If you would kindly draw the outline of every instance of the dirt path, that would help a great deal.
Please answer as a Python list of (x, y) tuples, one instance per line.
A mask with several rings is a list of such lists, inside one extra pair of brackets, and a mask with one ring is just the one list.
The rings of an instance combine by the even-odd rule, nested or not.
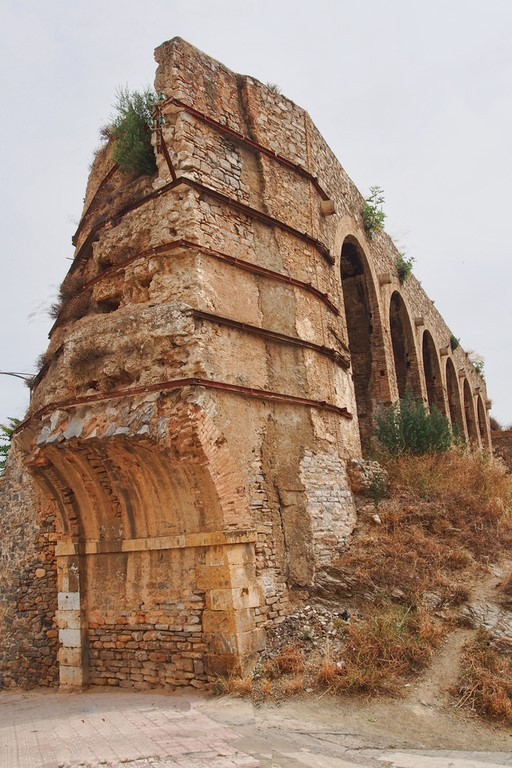
[[(286, 735), (300, 740), (305, 733), (313, 738), (355, 750), (374, 749), (479, 750), (512, 753), (512, 728), (487, 724), (472, 713), (457, 707), (457, 702), (449, 693), (449, 689), (457, 680), (462, 647), (476, 634), (476, 629), (456, 628), (448, 636), (434, 657), (431, 666), (418, 681), (406, 685), (403, 698), (393, 699), (375, 699), (331, 697), (313, 692), (300, 698), (275, 704), (267, 703), (256, 705), (227, 697), (204, 704), (209, 715), (220, 722), (229, 723), (242, 712), (270, 736), (282, 739)], [(506, 561), (483, 575), (471, 591), (470, 602), (493, 606), (498, 596), (497, 588), (505, 573), (510, 573), (511, 561)]]

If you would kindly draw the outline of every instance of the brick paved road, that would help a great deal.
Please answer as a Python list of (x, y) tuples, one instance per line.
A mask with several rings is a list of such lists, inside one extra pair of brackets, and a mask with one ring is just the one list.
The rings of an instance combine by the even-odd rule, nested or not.
[(176, 768), (354, 768), (358, 766), (402, 768), (493, 768), (512, 767), (512, 756), (508, 753), (473, 753), (457, 751), (389, 750), (358, 746), (353, 734), (322, 732), (315, 726), (295, 721), (292, 728), (274, 712), (257, 713), (247, 701), (231, 701), (221, 706), (196, 694), (177, 694), (141, 693), (95, 688), (80, 694), (60, 694), (48, 691), (0, 693), (0, 768)]

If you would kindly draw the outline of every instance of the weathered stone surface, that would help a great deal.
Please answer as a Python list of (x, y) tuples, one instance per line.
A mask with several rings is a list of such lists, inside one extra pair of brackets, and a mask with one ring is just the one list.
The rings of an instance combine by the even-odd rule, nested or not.
[(460, 612), (462, 618), (472, 627), (478, 629), (484, 629), (489, 635), (491, 643), (504, 653), (512, 653), (512, 611), (504, 607), (491, 603), (481, 603), (476, 602), (463, 605)]
[(88, 683), (136, 687), (205, 685), (212, 674), (245, 666), (264, 643), (264, 631), (289, 613), (289, 588), (311, 588), (344, 546), (355, 524), (355, 509), (345, 465), (369, 446), (376, 411), (410, 389), (420, 398), (438, 405), (476, 444), (489, 444), (486, 387), (461, 349), (449, 350), (450, 332), (417, 281), (399, 282), (396, 247), (384, 233), (367, 235), (361, 217), (362, 199), (304, 110), (250, 77), (240, 77), (178, 38), (157, 48), (156, 89), (166, 96), (157, 109), (166, 119), (154, 142), (158, 171), (156, 176), (134, 179), (113, 165), (109, 144), (98, 154), (90, 174), (82, 220), (75, 236), (76, 258), (62, 285), (63, 307), (52, 331), (45, 365), (36, 378), (27, 420), (17, 432), (12, 460), (0, 490), (4, 524), (1, 622), (9, 639), (0, 653), (4, 684), (48, 684), (55, 680), (59, 629), (61, 685), (71, 687)]

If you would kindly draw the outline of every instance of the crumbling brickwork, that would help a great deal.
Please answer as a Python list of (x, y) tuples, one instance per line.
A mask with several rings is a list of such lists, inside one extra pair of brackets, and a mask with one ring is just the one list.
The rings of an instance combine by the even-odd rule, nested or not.
[[(102, 684), (139, 687), (205, 685), (212, 674), (244, 668), (265, 644), (265, 628), (288, 612), (292, 594), (314, 584), (316, 572), (334, 561), (354, 527), (355, 513), (345, 465), (369, 448), (377, 409), (398, 399), (408, 387), (428, 404), (437, 404), (468, 438), (483, 447), (489, 445), (486, 387), (461, 348), (451, 350), (449, 329), (414, 277), (401, 284), (396, 268), (397, 250), (384, 232), (369, 238), (361, 219), (362, 198), (303, 109), (252, 78), (237, 75), (178, 38), (157, 48), (156, 91), (162, 94), (157, 110), (165, 122), (152, 135), (158, 170), (153, 177), (130, 178), (112, 162), (110, 143), (99, 152), (91, 170), (82, 219), (75, 236), (76, 256), (62, 287), (63, 306), (51, 332), (45, 364), (35, 380), (29, 414), (15, 435), (17, 458), (35, 490), (23, 507), (35, 560), (45, 557), (45, 620), (57, 623), (59, 680), (62, 687)], [(6, 479), (2, 496), (11, 527), (3, 552), (26, 565), (15, 536), (16, 480)], [(19, 619), (21, 594), (32, 597), (34, 578), (24, 570), (18, 581), (6, 580), (8, 610)], [(52, 679), (56, 663), (54, 629), (43, 630), (51, 662), (19, 680), (44, 685)], [(49, 548), (48, 522), (55, 526), (55, 556)], [(9, 666), (15, 655), (12, 648), (4, 654)]]

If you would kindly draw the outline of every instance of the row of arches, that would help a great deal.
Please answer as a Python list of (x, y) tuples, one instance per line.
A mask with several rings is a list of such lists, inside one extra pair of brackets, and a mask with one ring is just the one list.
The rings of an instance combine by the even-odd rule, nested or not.
[[(375, 283), (363, 251), (356, 239), (350, 236), (343, 243), (341, 258), (341, 274), (348, 338), (352, 361), (352, 373), (361, 441), (363, 450), (371, 446), (376, 409), (399, 399), (409, 392), (426, 403), (430, 408), (436, 406), (449, 420), (454, 431), (469, 441), (481, 446), (489, 445), (486, 411), (481, 392), (473, 391), (464, 368), (457, 373), (449, 345), (439, 350), (429, 329), (425, 327), (423, 317), (411, 322), (411, 314), (399, 289), (392, 292), (386, 312), (381, 311)], [(386, 335), (390, 340), (393, 371), (389, 370), (391, 366), (385, 343)]]

